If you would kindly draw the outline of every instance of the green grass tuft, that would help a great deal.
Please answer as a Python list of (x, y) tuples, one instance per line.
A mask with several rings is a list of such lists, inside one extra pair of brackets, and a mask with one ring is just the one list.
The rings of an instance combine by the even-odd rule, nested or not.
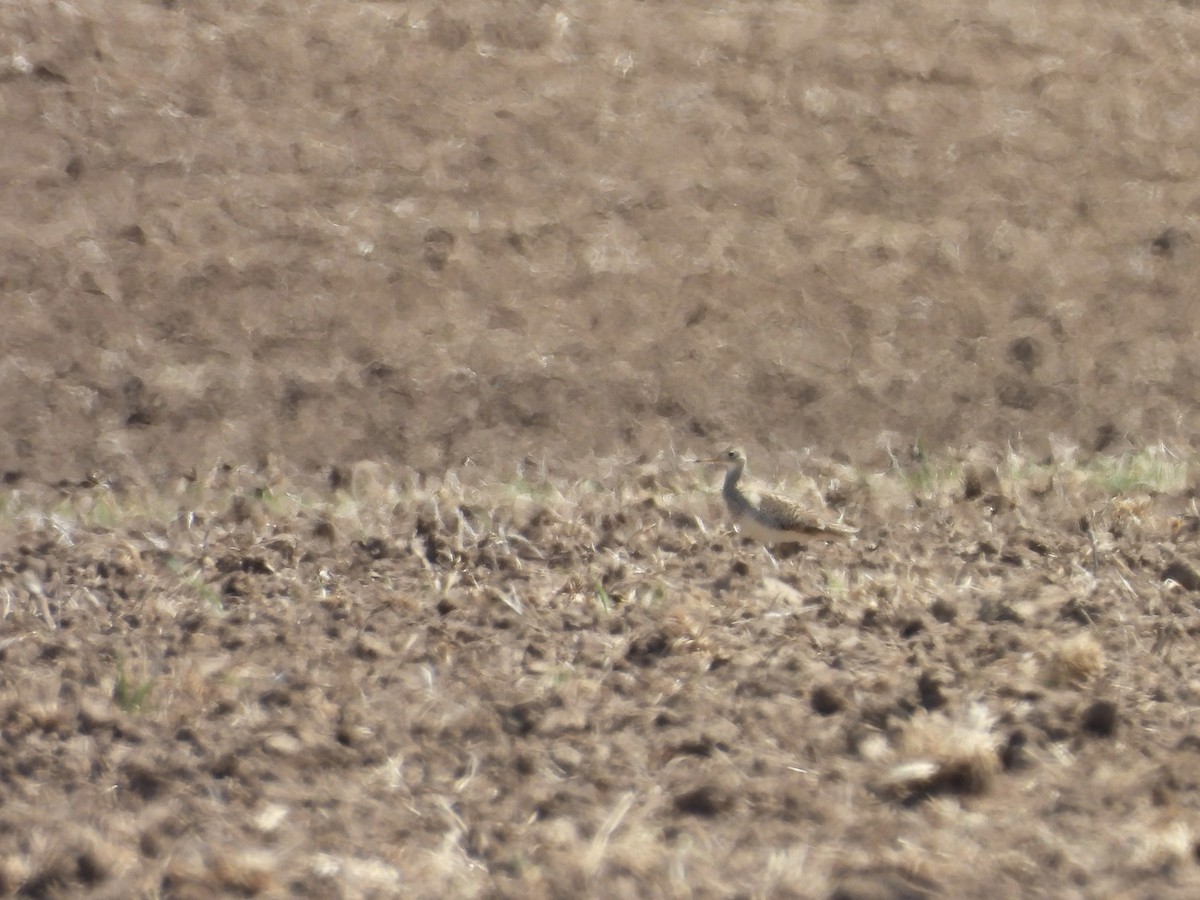
[(1152, 447), (1114, 457), (1097, 456), (1083, 467), (1085, 475), (1107, 493), (1122, 494), (1138, 491), (1148, 491), (1156, 493), (1185, 490), (1188, 484), (1189, 465), (1187, 460), (1158, 444)]
[(612, 606), (611, 598), (599, 579), (595, 580), (595, 590), (597, 598), (606, 612), (611, 612)]
[(119, 657), (117, 661), (117, 676), (113, 690), (113, 699), (126, 713), (142, 712), (147, 710), (150, 697), (153, 687), (153, 680), (149, 679), (136, 683), (130, 680), (127, 675), (123, 659)]

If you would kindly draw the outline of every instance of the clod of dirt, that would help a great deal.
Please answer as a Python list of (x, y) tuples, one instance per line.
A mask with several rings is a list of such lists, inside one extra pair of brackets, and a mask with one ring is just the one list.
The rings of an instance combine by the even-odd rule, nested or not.
[(688, 513), (672, 512), (668, 518), (669, 523), (674, 527), (683, 530), (695, 530), (699, 528), (699, 520), (695, 515)]
[[(388, 544), (384, 539), (377, 537), (372, 537), (354, 541), (352, 546), (372, 561), (378, 561), (389, 557), (390, 553)], [(431, 563), (436, 560), (430, 559)], [(433, 554), (436, 556), (436, 549)]]
[(1167, 565), (1163, 571), (1161, 577), (1163, 581), (1174, 581), (1186, 590), (1191, 591), (1200, 591), (1200, 575), (1186, 563), (1176, 560)]
[(537, 703), (521, 703), (508, 708), (501, 711), (501, 722), (503, 730), (509, 734), (523, 737), (532, 734), (541, 720), (543, 712)]
[(1043, 541), (1031, 536), (1024, 541), (1024, 546), (1038, 555), (1038, 556), (1047, 557), (1052, 555), (1052, 550), (1050, 546)]
[(124, 767), (124, 780), (129, 790), (144, 800), (151, 800), (160, 796), (167, 788), (168, 780), (162, 772), (150, 762), (138, 760), (130, 763)]
[(1120, 434), (1119, 430), (1113, 423), (1109, 422), (1099, 426), (1093, 442), (1092, 451), (1099, 454), (1113, 444)]
[(465, 46), (472, 36), (472, 27), (469, 21), (462, 19), (446, 16), (441, 10), (436, 10), (430, 18), (428, 33), (431, 42), (447, 51), (456, 51)]
[(966, 468), (964, 475), (963, 496), (965, 500), (976, 500), (989, 493), (1000, 493), (1000, 480), (995, 468), (988, 466), (971, 465)]
[(678, 795), (674, 798), (674, 806), (677, 811), (683, 814), (709, 818), (718, 816), (730, 810), (734, 802), (733, 793), (724, 787), (713, 783), (707, 783)]
[(913, 617), (902, 620), (899, 625), (898, 630), (900, 637), (904, 639), (911, 639), (922, 633), (925, 629), (925, 624), (919, 617)]
[(433, 228), (426, 232), (424, 239), (423, 260), (433, 271), (443, 271), (453, 251), (456, 241), (453, 233), (441, 228)]
[(639, 636), (630, 643), (626, 656), (629, 661), (641, 666), (650, 666), (657, 660), (669, 654), (670, 650), (670, 636), (664, 631), (656, 631), (650, 634)]
[(702, 323), (707, 316), (710, 310), (709, 305), (701, 301), (695, 305), (687, 315), (685, 319), (685, 325), (690, 328)]
[(1006, 377), (999, 380), (997, 384), (997, 401), (1005, 408), (1027, 412), (1033, 411), (1043, 399), (1046, 393), (1046, 389), (1029, 378)]
[(1158, 256), (1169, 257), (1173, 255), (1174, 250), (1189, 237), (1185, 232), (1172, 226), (1167, 228), (1161, 232), (1150, 242), (1151, 252)]
[(211, 764), (210, 771), (213, 776), (218, 779), (224, 779), (236, 776), (239, 772), (241, 768), (240, 758), (236, 753), (228, 752), (217, 757)]
[(1015, 339), (1009, 344), (1008, 355), (1013, 364), (1023, 369), (1027, 372), (1032, 372), (1042, 361), (1044, 352), (1040, 344), (1034, 337), (1024, 336)]
[(1007, 601), (995, 598), (984, 598), (979, 605), (978, 620), (985, 623), (1011, 622), (1019, 625), (1025, 622), (1024, 616), (1012, 605)]
[(976, 547), (974, 554), (968, 557), (969, 561), (974, 561), (980, 557), (987, 558), (992, 558), (998, 555), (998, 549), (995, 545), (988, 541), (984, 540), (979, 542)]
[(1101, 737), (1111, 737), (1115, 732), (1119, 723), (1119, 716), (1118, 709), (1115, 703), (1109, 700), (1096, 700), (1085, 709), (1081, 718), (1081, 726), (1083, 730), (1093, 735)]
[(258, 575), (267, 575), (274, 574), (274, 570), (270, 564), (264, 557), (257, 555), (227, 554), (219, 558), (216, 563), (217, 570), (222, 573), (237, 572)]
[(819, 685), (813, 689), (810, 699), (812, 709), (820, 715), (825, 716), (832, 715), (844, 709), (846, 705), (845, 698), (839, 689), (831, 685)]
[(1027, 750), (1028, 736), (1023, 730), (1017, 729), (1010, 734), (1000, 754), (1001, 763), (1005, 771), (1012, 771), (1024, 768), (1030, 765), (1031, 759)]
[(75, 873), (81, 882), (86, 886), (93, 887), (106, 880), (111, 875), (111, 860), (104, 855), (98, 847), (84, 846), (78, 850), (75, 860)]
[(947, 598), (939, 597), (931, 605), (930, 610), (935, 619), (942, 624), (950, 624), (956, 621), (958, 613), (957, 606)]
[(920, 675), (917, 685), (920, 705), (927, 710), (932, 711), (945, 706), (947, 701), (943, 689), (943, 679), (938, 673), (926, 671)]

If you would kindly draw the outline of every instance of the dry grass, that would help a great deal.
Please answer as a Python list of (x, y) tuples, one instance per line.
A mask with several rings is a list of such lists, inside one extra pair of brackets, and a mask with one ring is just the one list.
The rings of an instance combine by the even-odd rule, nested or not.
[(943, 792), (962, 793), (979, 793), (989, 789), (1001, 767), (999, 739), (994, 732), (995, 721), (982, 706), (974, 705), (962, 712), (960, 721), (954, 721), (940, 713), (918, 713), (906, 726), (901, 734), (898, 752), (904, 761), (890, 769), (881, 781), (882, 789), (905, 797)]
[[(973, 463), (929, 461), (964, 478), (915, 484), (905, 470), (873, 474), (811, 459), (815, 481), (865, 527), (860, 540), (785, 558), (779, 571), (725, 528), (712, 472), (666, 462), (597, 464), (595, 480), (564, 482), (521, 466), (498, 482), (473, 469), (431, 480), (370, 463), (322, 484), (281, 468), (217, 470), (168, 490), (98, 486), (12, 492), (0, 528), (6, 559), (2, 650), (10, 677), (0, 695), (11, 791), (4, 815), (25, 825), (0, 844), (8, 892), (164, 891), (173, 894), (477, 896), (498, 890), (548, 896), (579, 888), (613, 897), (705, 891), (768, 896), (887, 888), (970, 894), (982, 886), (1083, 883), (1099, 894), (1140, 884), (1193, 885), (1189, 665), (1187, 645), (1161, 653), (1161, 623), (1196, 628), (1190, 608), (1165, 608), (1164, 562), (1191, 547), (1171, 523), (1177, 495), (1115, 494), (1084, 470), (971, 453)], [(1006, 505), (966, 494), (979, 465), (992, 466)], [(1095, 516), (1091, 535), (1077, 527), (1082, 512), (1137, 509), (1136, 531), (1122, 513)], [(1073, 494), (1045, 488), (1070, 481)]]
[(1099, 641), (1090, 632), (1081, 632), (1060, 642), (1054, 649), (1050, 664), (1050, 684), (1082, 686), (1096, 678), (1104, 671), (1104, 650)]

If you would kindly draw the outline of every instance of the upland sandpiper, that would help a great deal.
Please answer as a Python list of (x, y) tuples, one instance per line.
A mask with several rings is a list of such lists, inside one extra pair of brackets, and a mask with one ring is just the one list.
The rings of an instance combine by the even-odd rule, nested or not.
[(752, 486), (743, 486), (739, 484), (747, 465), (746, 456), (740, 448), (730, 448), (714, 458), (700, 461), (723, 464), (726, 468), (722, 496), (735, 524), (742, 535), (766, 545), (768, 554), (774, 563), (769, 547), (776, 544), (840, 540), (857, 534), (858, 529), (841, 521), (816, 512), (785, 496)]

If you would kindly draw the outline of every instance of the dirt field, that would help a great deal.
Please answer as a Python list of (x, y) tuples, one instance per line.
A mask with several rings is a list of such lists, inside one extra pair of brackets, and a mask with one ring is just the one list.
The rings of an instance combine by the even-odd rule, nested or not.
[[(1189, 3), (991, 2), (461, 3), (18, 0), (0, 5), (0, 510), (0, 892), (28, 897), (393, 896), (1195, 897), (1200, 894), (1198, 561), (1195, 266), (1200, 258), (1200, 13)], [(713, 493), (717, 474), (685, 462), (736, 440), (749, 448), (752, 468), (863, 526), (855, 542), (767, 556), (730, 533)]]

